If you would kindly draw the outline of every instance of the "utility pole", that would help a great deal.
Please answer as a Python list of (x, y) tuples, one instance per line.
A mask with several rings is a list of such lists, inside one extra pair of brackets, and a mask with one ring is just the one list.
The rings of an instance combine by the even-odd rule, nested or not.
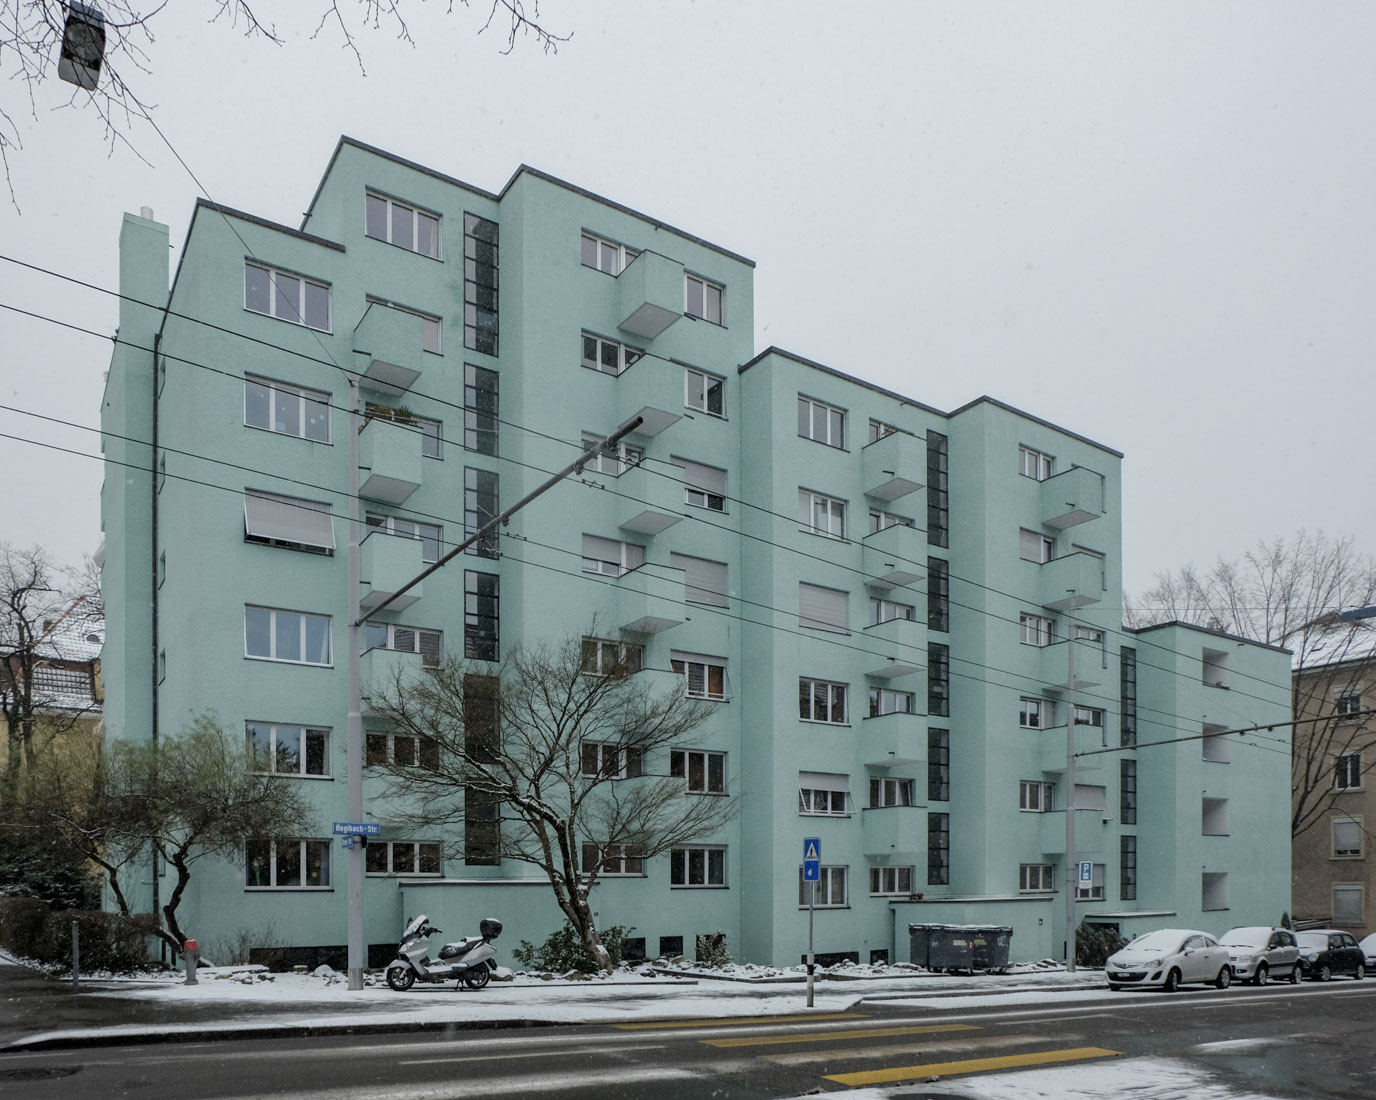
[(1067, 646), (1068, 660), (1066, 757), (1065, 784), (1066, 844), (1065, 867), (1066, 881), (1066, 973), (1074, 973), (1076, 966), (1076, 947), (1075, 896), (1077, 884), (1075, 800), (1075, 755), (1076, 705), (1075, 618), (1072, 610), (1067, 616)]

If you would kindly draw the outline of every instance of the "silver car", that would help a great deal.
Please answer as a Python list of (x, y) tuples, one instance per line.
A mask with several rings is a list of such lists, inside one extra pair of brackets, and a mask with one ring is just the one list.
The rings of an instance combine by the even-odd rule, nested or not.
[(1228, 949), (1234, 978), (1240, 981), (1250, 981), (1261, 986), (1271, 978), (1288, 979), (1293, 985), (1300, 982), (1299, 950), (1294, 932), (1283, 928), (1254, 926), (1234, 928), (1220, 937), (1221, 944)]
[(1232, 971), (1228, 950), (1206, 933), (1195, 930), (1164, 929), (1141, 935), (1107, 960), (1105, 971), (1109, 988), (1115, 990), (1128, 986), (1155, 986), (1172, 993), (1184, 983), (1211, 983), (1224, 990), (1231, 983)]

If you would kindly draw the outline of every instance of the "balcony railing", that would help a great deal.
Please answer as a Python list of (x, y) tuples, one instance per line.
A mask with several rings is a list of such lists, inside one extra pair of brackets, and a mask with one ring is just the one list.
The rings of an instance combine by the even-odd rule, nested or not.
[(682, 418), (685, 398), (684, 369), (667, 361), (647, 354), (615, 379), (615, 406), (617, 423), (621, 424), (638, 415), (645, 421), (634, 431), (636, 436), (653, 437)]
[[(381, 531), (372, 531), (361, 543), (361, 577), (364, 588), (360, 608), (366, 613), (391, 597), (404, 585), (419, 574), (424, 567), (421, 558), (423, 544), (420, 540), (387, 534)], [(418, 583), (388, 605), (387, 611), (402, 611), (421, 598), (423, 583)]]
[(644, 250), (615, 279), (620, 296), (621, 329), (642, 339), (653, 340), (684, 315), (685, 297), (684, 269), (682, 264), (654, 252)]
[(675, 581), (672, 577), (684, 578), (683, 570), (657, 569), (655, 576), (642, 567), (625, 574), (608, 586), (609, 598), (614, 600), (614, 621), (620, 630), (638, 634), (655, 634), (685, 622), (685, 610), (682, 600), (686, 582), (682, 579)]
[[(1103, 853), (1105, 828), (1104, 814), (1098, 810), (1076, 810), (1075, 828), (1076, 832), (1076, 858), (1085, 855), (1094, 855)], [(1065, 836), (1066, 825), (1064, 811), (1054, 811), (1038, 815), (1041, 850), (1044, 854), (1064, 854), (1066, 849)]]
[(617, 484), (617, 491), (635, 499), (617, 498), (617, 507), (624, 518), (619, 524), (619, 530), (635, 535), (653, 537), (683, 519), (684, 489), (682, 481), (642, 466), (623, 474)]
[(926, 807), (912, 806), (890, 806), (862, 809), (863, 853), (868, 858), (912, 858), (926, 853)]
[(1061, 611), (1074, 609), (1098, 602), (1102, 599), (1104, 590), (1104, 560), (1095, 555), (1080, 553), (1072, 553), (1041, 564), (1039, 578), (1042, 594), (1042, 607)]
[(922, 574), (917, 563), (925, 558), (925, 545), (915, 528), (900, 524), (895, 524), (865, 537), (862, 541), (862, 569), (866, 578), (865, 583), (877, 588), (909, 587), (921, 579)]
[(862, 470), (866, 495), (881, 501), (892, 501), (922, 488), (922, 482), (918, 479), (926, 473), (926, 443), (904, 432), (892, 432), (864, 447), (862, 451)]
[(1041, 511), (1044, 525), (1056, 529), (1063, 529), (1096, 519), (1104, 513), (1103, 494), (1103, 476), (1085, 467), (1075, 467), (1046, 479), (1041, 484)]
[[(869, 718), (860, 718), (858, 744), (861, 762), (865, 767), (896, 768), (916, 768), (925, 764), (927, 755), (927, 718), (921, 714), (896, 712)], [(868, 699), (858, 700), (861, 709), (854, 713), (861, 715), (868, 714)]]
[(368, 418), (360, 431), (360, 467), (364, 475), (359, 493), (362, 498), (395, 505), (403, 503), (420, 485), (422, 464), (420, 431), (401, 422), (379, 418)]
[(397, 395), (409, 390), (422, 374), (424, 353), (421, 319), (416, 315), (375, 303), (369, 305), (354, 333), (354, 352), (366, 358), (367, 364), (362, 375), (368, 388), (384, 394)]

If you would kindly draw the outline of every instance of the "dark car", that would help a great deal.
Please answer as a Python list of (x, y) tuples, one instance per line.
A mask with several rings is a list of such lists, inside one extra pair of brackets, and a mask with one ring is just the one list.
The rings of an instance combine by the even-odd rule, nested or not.
[(1352, 935), (1341, 930), (1321, 929), (1296, 933), (1300, 954), (1301, 972), (1305, 978), (1327, 981), (1335, 974), (1350, 974), (1354, 979), (1361, 980), (1365, 975), (1365, 956), (1363, 950)]

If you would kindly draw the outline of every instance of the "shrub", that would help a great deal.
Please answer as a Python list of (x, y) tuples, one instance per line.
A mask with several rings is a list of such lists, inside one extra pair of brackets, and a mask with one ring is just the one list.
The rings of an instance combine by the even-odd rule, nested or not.
[(156, 932), (156, 920), (150, 913), (127, 918), (121, 914), (81, 910), (65, 910), (47, 914), (37, 956), (43, 961), (70, 968), (72, 952), (72, 924), (78, 925), (81, 970), (86, 971), (98, 970), (125, 974), (148, 966), (147, 938)]
[[(521, 946), (512, 950), (512, 957), (529, 969), (558, 972), (577, 971), (583, 973), (592, 973), (601, 969), (584, 947), (582, 942), (572, 925), (566, 922), (564, 926), (549, 936), (543, 944), (537, 946), (526, 940), (521, 941)], [(608, 954), (612, 967), (619, 966), (623, 959), (626, 940), (635, 929), (617, 925), (602, 930), (599, 934), (601, 942)]]
[(1126, 940), (1112, 927), (1081, 922), (1076, 933), (1076, 965), (1094, 968), (1102, 968), (1106, 963), (1108, 957), (1126, 945)]
[(27, 958), (38, 958), (43, 936), (44, 925), (49, 915), (48, 906), (40, 899), (29, 897), (0, 897), (0, 946), (16, 957)]
[(731, 963), (731, 957), (727, 948), (727, 941), (724, 933), (719, 930), (714, 934), (699, 934), (696, 938), (696, 960), (699, 964), (710, 967), (722, 967)]

